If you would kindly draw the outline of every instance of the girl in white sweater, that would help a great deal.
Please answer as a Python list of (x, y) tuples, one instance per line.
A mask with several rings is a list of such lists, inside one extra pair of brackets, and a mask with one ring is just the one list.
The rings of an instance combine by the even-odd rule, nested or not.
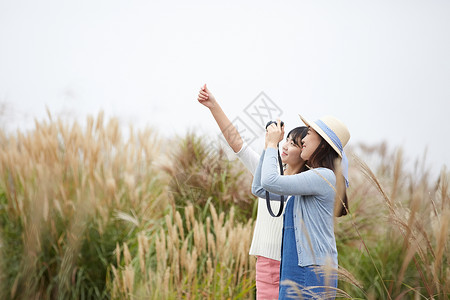
[[(271, 217), (266, 207), (266, 200), (259, 197), (257, 216), (252, 242), (249, 254), (257, 256), (256, 269), (256, 281), (257, 299), (278, 299), (280, 271), (281, 247), (283, 219)], [(198, 101), (205, 106), (209, 108), (229, 145), (249, 171), (254, 174), (258, 165), (260, 155), (244, 143), (238, 131), (230, 121), (223, 111), (213, 95), (204, 84), (198, 95)], [(300, 156), (301, 152), (301, 141), (305, 136), (307, 131), (306, 127), (302, 126), (294, 129), (289, 133), (281, 148), (281, 158), (282, 162), (285, 166), (284, 174), (291, 175), (304, 171), (305, 165), (303, 160)], [(271, 201), (272, 211), (279, 211), (279, 201)]]

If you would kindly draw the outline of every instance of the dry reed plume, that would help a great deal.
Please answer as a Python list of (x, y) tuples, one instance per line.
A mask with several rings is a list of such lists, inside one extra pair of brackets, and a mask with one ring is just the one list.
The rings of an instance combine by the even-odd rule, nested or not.
[[(239, 163), (228, 161), (222, 152), (216, 152), (206, 146), (202, 138), (189, 134), (178, 142), (170, 141), (175, 151), (164, 157), (160, 148), (161, 140), (150, 130), (136, 132), (131, 128), (127, 140), (123, 138), (117, 120), (111, 119), (105, 124), (101, 113), (95, 119), (90, 117), (84, 125), (64, 123), (61, 119), (36, 123), (35, 130), (10, 134), (0, 131), (0, 299), (143, 299), (250, 299), (254, 297), (255, 259), (248, 255), (253, 229), (254, 197), (250, 195), (250, 178)], [(407, 171), (401, 151), (390, 155), (385, 144), (371, 148), (362, 146), (354, 150), (365, 160), (355, 157), (350, 170), (349, 215), (336, 220), (335, 228), (339, 254), (339, 288), (335, 291), (340, 298), (386, 299), (448, 299), (450, 292), (449, 239), (450, 207), (448, 170), (444, 169), (436, 182), (431, 181), (425, 163), (417, 163), (415, 170)]]
[[(211, 218), (207, 216), (206, 223), (201, 223), (195, 219), (193, 205), (187, 205), (185, 217), (183, 221), (178, 211), (172, 211), (171, 215), (166, 215), (164, 228), (152, 236), (146, 236), (146, 232), (141, 232), (136, 255), (130, 259), (127, 243), (117, 248), (118, 258), (122, 263), (119, 269), (113, 268), (112, 296), (116, 299), (177, 299), (184, 298), (189, 299), (248, 298), (252, 296), (254, 281), (254, 260), (248, 254), (253, 226), (253, 221), (249, 220), (247, 224), (235, 224), (233, 207), (226, 219), (224, 211), (218, 215), (214, 207), (210, 205)], [(236, 286), (240, 287), (237, 291)]]
[[(448, 173), (443, 169), (435, 188), (430, 187), (429, 173), (423, 164), (416, 163), (414, 172), (407, 172), (401, 150), (391, 156), (387, 154), (384, 144), (377, 149), (366, 150), (362, 153), (375, 155), (379, 160), (375, 172), (363, 161), (355, 155), (351, 189), (349, 189), (353, 214), (346, 220), (339, 220), (337, 226), (337, 235), (341, 245), (340, 257), (344, 257), (346, 262), (340, 262), (359, 280), (365, 281), (364, 290), (360, 289), (358, 293), (368, 299), (401, 299), (406, 298), (447, 299), (450, 292), (450, 276), (449, 257), (450, 237), (448, 229), (450, 214), (450, 199), (448, 191)], [(350, 247), (358, 247), (361, 254), (346, 255), (345, 251), (352, 251)], [(370, 282), (370, 277), (376, 278)]]
[[(113, 235), (115, 239), (124, 240), (133, 228), (129, 226), (121, 226), (121, 214), (135, 214), (136, 222), (135, 227), (142, 227), (161, 217), (166, 200), (165, 183), (161, 181), (155, 172), (153, 162), (157, 153), (157, 139), (151, 131), (134, 133), (131, 129), (128, 141), (123, 141), (117, 120), (111, 119), (107, 125), (103, 125), (103, 114), (99, 114), (96, 121), (90, 116), (83, 127), (76, 123), (69, 125), (60, 119), (48, 122), (36, 122), (36, 127), (33, 131), (11, 135), (0, 132), (0, 159), (1, 223), (2, 227), (1, 236), (2, 254), (0, 258), (2, 269), (2, 287), (0, 292), (3, 299), (12, 298), (45, 299), (56, 297), (103, 297), (108, 260), (111, 255), (105, 240)], [(74, 292), (74, 285), (80, 290)]]

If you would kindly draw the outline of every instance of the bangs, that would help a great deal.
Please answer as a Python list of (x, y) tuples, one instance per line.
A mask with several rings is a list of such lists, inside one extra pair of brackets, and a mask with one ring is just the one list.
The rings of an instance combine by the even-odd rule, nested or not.
[(291, 140), (294, 142), (295, 145), (300, 146), (301, 144), (301, 140), (306, 136), (308, 128), (304, 126), (300, 126), (293, 129), (288, 133), (287, 137), (292, 139)]

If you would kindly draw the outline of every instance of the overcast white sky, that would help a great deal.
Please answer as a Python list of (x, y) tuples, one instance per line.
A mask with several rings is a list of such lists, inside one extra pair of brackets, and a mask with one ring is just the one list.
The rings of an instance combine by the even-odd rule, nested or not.
[(47, 105), (52, 113), (82, 118), (103, 109), (108, 116), (118, 116), (125, 123), (130, 122), (137, 126), (156, 126), (162, 135), (182, 134), (188, 129), (194, 129), (201, 133), (216, 135), (218, 129), (208, 111), (196, 101), (197, 91), (206, 82), (232, 120), (238, 116), (244, 124), (253, 124), (245, 110), (262, 91), (282, 110), (280, 114), (289, 129), (299, 125), (298, 112), (312, 120), (324, 115), (335, 115), (347, 124), (352, 136), (349, 143), (365, 142), (371, 144), (387, 140), (391, 148), (402, 146), (411, 161), (420, 156), (428, 149), (428, 160), (437, 173), (443, 164), (450, 166), (449, 118), (450, 106), (450, 0), (327, 1), (114, 1), (48, 1), (0, 0), (0, 101), (8, 104), (6, 120), (8, 128), (32, 128), (34, 118), (45, 119)]

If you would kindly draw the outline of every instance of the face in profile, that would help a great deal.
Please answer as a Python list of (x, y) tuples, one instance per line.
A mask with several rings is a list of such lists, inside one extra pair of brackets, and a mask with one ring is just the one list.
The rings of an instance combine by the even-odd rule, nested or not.
[(322, 139), (318, 133), (314, 130), (312, 128), (308, 128), (307, 134), (306, 135), (302, 140), (302, 145), (301, 158), (306, 161), (309, 160), (318, 147)]
[(300, 164), (298, 163), (303, 163), (303, 160), (300, 155), (302, 151), (300, 144), (299, 146), (300, 138), (298, 138), (298, 143), (297, 141), (293, 140), (290, 135), (286, 138), (286, 139), (281, 148), (281, 159), (283, 164), (291, 165), (294, 166)]

